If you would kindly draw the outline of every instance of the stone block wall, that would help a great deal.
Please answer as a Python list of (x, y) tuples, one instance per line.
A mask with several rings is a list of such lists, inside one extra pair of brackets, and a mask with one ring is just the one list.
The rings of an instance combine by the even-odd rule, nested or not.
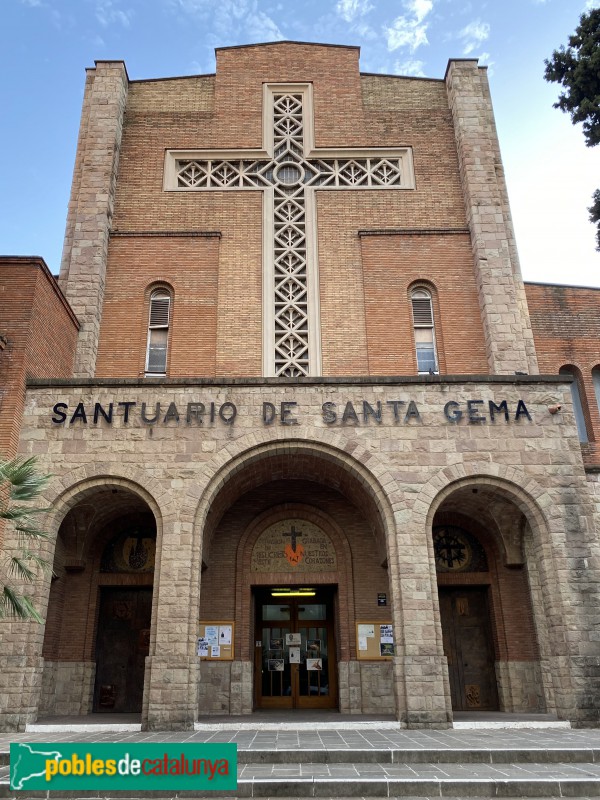
[[(398, 718), (413, 726), (447, 724), (451, 716), (446, 667), (437, 612), (437, 578), (431, 552), (431, 516), (457, 484), (512, 498), (531, 528), (531, 548), (525, 550), (544, 681), (550, 682), (553, 698), (546, 689), (547, 708), (582, 724), (594, 719), (594, 633), (594, 608), (581, 597), (598, 577), (591, 534), (595, 508), (578, 447), (567, 385), (556, 379), (509, 376), (483, 379), (381, 379), (375, 383), (315, 380), (294, 384), (249, 379), (229, 382), (185, 381), (162, 383), (94, 380), (30, 387), (21, 447), (26, 454), (35, 443), (43, 445), (42, 462), (55, 473), (46, 498), (55, 508), (50, 527), (59, 525), (67, 509), (103, 486), (144, 498), (155, 515), (159, 529), (151, 653), (147, 663), (144, 719), (149, 728), (189, 726), (198, 712), (204, 674), (224, 685), (223, 667), (199, 665), (195, 652), (204, 531), (219, 529), (210, 522), (212, 509), (225, 520), (218, 498), (228, 486), (243, 494), (271, 455), (271, 480), (281, 479), (309, 453), (316, 470), (303, 478), (337, 490), (361, 506), (375, 537), (383, 535), (389, 579), (389, 607), (398, 637), (392, 682)], [(349, 669), (340, 697), (343, 707), (369, 703), (386, 706), (385, 676), (361, 667)], [(34, 663), (42, 643), (25, 628), (16, 628), (3, 638), (3, 664), (26, 650), (36, 681)], [(237, 406), (233, 424), (220, 418), (186, 421), (187, 402), (215, 402), (217, 409), (226, 401)], [(295, 425), (262, 423), (262, 402), (290, 402)], [(248, 708), (250, 661), (234, 679), (229, 708)], [(149, 425), (141, 422), (141, 401), (167, 409), (172, 401), (180, 411)], [(525, 696), (534, 678), (530, 667), (518, 666), (510, 681), (523, 681)], [(114, 408), (113, 421), (92, 420), (95, 401)], [(362, 400), (382, 405), (381, 423), (362, 415)], [(562, 416), (548, 413), (547, 393), (563, 396)], [(487, 403), (506, 399), (508, 413), (491, 420)], [(336, 404), (337, 422), (328, 423), (321, 412), (324, 401)], [(460, 421), (452, 421), (443, 412), (449, 401), (464, 412)], [(355, 418), (342, 423), (341, 413), (350, 401), (359, 411)], [(66, 402), (65, 420), (52, 422), (56, 402)], [(528, 412), (515, 419), (519, 398)], [(46, 602), (47, 587), (40, 587), (39, 603)], [(85, 419), (76, 410), (81, 402), (88, 411)], [(407, 416), (410, 400), (419, 412)], [(122, 403), (131, 403), (127, 423)], [(24, 714), (36, 713), (34, 699)]]
[(39, 712), (39, 716), (84, 715), (90, 714), (92, 710), (95, 674), (95, 662), (61, 662), (51, 661), (44, 659), (42, 686)]

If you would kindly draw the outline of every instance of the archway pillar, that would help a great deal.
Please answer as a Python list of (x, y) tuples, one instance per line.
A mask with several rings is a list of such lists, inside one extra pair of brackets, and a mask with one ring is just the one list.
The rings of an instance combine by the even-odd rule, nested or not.
[(146, 730), (193, 730), (197, 718), (198, 698), (198, 686), (200, 678), (200, 661), (198, 657), (172, 654), (148, 656), (146, 660), (146, 672), (142, 719), (142, 727)]
[[(27, 724), (34, 722), (37, 718), (42, 686), (44, 663), (42, 652), (45, 627), (31, 620), (23, 620), (7, 617), (0, 620), (0, 731), (24, 731)], [(31, 584), (14, 579), (9, 582), (18, 592), (30, 596), (36, 609), (43, 618), (46, 614), (50, 587), (50, 575), (40, 574), (37, 580)], [(13, 528), (7, 528), (4, 541), (5, 553), (19, 553), (23, 549)], [(53, 559), (54, 537), (41, 541), (39, 553), (51, 564)], [(53, 528), (46, 517), (41, 527), (52, 532)]]
[[(447, 664), (442, 642), (434, 561), (432, 557), (430, 537), (422, 523), (422, 517), (404, 509), (395, 513), (396, 533), (388, 538), (388, 560), (393, 601), (396, 654), (394, 658), (394, 682), (398, 719), (409, 728), (445, 728), (451, 725), (452, 713)], [(421, 500), (417, 504), (425, 505)]]
[(144, 691), (142, 710), (142, 727), (146, 730), (192, 730), (198, 714), (198, 686), (200, 678), (200, 658), (195, 654), (198, 624), (202, 535), (193, 536), (193, 523), (177, 509), (184, 508), (183, 497), (174, 503), (172, 512), (164, 517), (159, 559), (155, 571), (150, 655), (146, 659)]
[(35, 721), (37, 717), (37, 712), (41, 689), (43, 669), (43, 657), (36, 655), (1, 654), (0, 659), (0, 730), (4, 732), (24, 731), (27, 724)]

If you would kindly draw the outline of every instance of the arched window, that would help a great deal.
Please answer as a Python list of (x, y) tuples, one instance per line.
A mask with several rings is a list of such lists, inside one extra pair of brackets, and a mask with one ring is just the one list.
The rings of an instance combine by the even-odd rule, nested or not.
[(419, 374), (430, 373), (439, 373), (436, 349), (433, 310), (431, 294), (423, 288), (412, 290), (411, 297), (416, 355)]
[(575, 366), (568, 365), (560, 368), (559, 375), (571, 375), (574, 379), (570, 385), (574, 413), (580, 442), (587, 443), (588, 439), (587, 431), (580, 393), (580, 380), (579, 371)]
[(171, 294), (167, 289), (158, 289), (151, 294), (150, 305), (146, 361), (146, 373), (153, 375), (165, 375), (167, 370), (167, 356), (170, 316)]
[(599, 412), (600, 412), (600, 367), (595, 367), (592, 371), (593, 382), (595, 393), (596, 401)]

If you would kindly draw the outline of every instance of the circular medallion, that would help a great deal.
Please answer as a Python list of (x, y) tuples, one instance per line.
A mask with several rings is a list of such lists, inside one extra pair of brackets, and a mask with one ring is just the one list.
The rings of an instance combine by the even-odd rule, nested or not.
[(472, 550), (470, 545), (466, 538), (455, 529), (441, 528), (434, 532), (433, 539), (436, 564), (444, 571), (459, 571), (468, 568), (472, 559)]
[(281, 184), (285, 186), (294, 186), (300, 184), (304, 177), (304, 171), (302, 167), (296, 163), (291, 161), (287, 161), (277, 166), (274, 171), (274, 179)]

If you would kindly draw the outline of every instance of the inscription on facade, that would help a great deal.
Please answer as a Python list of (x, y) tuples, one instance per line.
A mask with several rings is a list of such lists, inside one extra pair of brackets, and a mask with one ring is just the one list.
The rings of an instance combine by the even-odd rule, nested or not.
[[(111, 425), (118, 420), (124, 425), (140, 422), (145, 426), (182, 424), (209, 427), (215, 425), (233, 426), (240, 414), (252, 414), (257, 423), (266, 426), (278, 425), (293, 426), (303, 424), (303, 412), (310, 413), (311, 409), (302, 409), (297, 401), (262, 402), (259, 414), (239, 409), (234, 402), (228, 401), (221, 403), (210, 401), (202, 402), (196, 400), (178, 404), (172, 401), (151, 403), (132, 401), (79, 403), (70, 406), (65, 402), (56, 402), (52, 409), (51, 422), (56, 425)], [(429, 413), (425, 420), (416, 402), (411, 399), (363, 400), (339, 402), (325, 401), (318, 409), (322, 422), (327, 426), (407, 425), (438, 421)], [(533, 420), (523, 399), (514, 401), (498, 400), (468, 399), (462, 402), (448, 400), (440, 411), (444, 422), (454, 424), (462, 422), (473, 424), (518, 422), (522, 419)]]
[(316, 525), (303, 519), (290, 519), (272, 524), (260, 535), (253, 548), (250, 568), (252, 572), (284, 572), (311, 573), (332, 571), (337, 569), (337, 561), (335, 549), (327, 534)]

